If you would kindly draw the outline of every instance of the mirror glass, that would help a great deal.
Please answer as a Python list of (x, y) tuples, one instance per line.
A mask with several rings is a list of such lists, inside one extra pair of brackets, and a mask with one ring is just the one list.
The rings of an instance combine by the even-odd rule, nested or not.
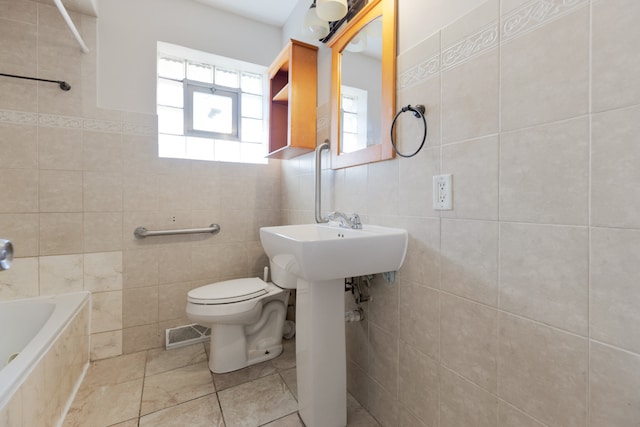
[(337, 169), (394, 158), (394, 153), (389, 137), (395, 106), (396, 29), (395, 20), (396, 0), (370, 0), (328, 44), (332, 51), (331, 120), (331, 168)]
[(377, 17), (358, 32), (341, 53), (341, 61), (340, 112), (340, 153), (350, 153), (381, 143), (382, 67), (382, 17)]

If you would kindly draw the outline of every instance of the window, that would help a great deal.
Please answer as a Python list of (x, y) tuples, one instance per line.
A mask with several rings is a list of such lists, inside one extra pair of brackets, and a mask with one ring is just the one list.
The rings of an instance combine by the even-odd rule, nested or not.
[(341, 85), (341, 110), (342, 128), (341, 148), (343, 152), (347, 153), (356, 151), (367, 147), (367, 91), (362, 89)]
[(160, 157), (252, 163), (265, 163), (268, 118), (266, 67), (235, 60), (166, 43), (158, 43), (157, 79), (158, 149)]

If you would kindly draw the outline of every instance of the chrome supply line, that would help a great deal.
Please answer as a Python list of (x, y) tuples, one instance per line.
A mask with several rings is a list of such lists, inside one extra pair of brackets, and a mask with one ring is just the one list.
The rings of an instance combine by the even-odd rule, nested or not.
[(178, 229), (151, 231), (142, 226), (138, 227), (134, 230), (134, 236), (139, 239), (148, 237), (157, 236), (181, 235), (186, 234), (195, 234), (208, 233), (215, 234), (220, 231), (220, 226), (217, 224), (212, 224), (206, 228)]

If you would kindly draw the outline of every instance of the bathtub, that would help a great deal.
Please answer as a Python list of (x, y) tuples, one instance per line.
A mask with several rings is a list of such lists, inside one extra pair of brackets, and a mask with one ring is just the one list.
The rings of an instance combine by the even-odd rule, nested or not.
[(89, 339), (89, 292), (78, 292), (53, 296), (0, 302), (0, 425), (45, 425), (60, 423), (72, 396), (81, 380), (88, 365)]

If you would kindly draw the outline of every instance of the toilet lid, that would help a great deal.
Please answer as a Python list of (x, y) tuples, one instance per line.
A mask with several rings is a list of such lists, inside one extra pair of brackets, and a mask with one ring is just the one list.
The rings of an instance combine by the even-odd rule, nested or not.
[(193, 303), (202, 304), (224, 304), (249, 300), (263, 295), (267, 293), (267, 284), (262, 280), (258, 278), (245, 278), (219, 282), (199, 287), (188, 292), (188, 301)]

